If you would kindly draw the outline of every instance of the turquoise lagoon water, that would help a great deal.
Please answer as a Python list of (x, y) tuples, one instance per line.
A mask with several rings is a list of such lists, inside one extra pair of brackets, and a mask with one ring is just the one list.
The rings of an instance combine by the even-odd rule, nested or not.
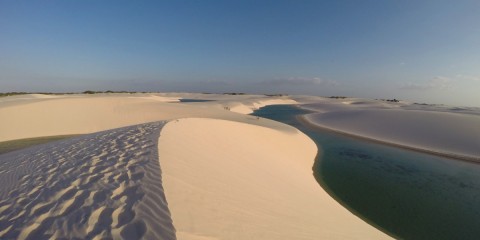
[(328, 131), (304, 125), (296, 119), (296, 116), (311, 113), (294, 106), (280, 105), (263, 107), (252, 114), (285, 123), (298, 128), (314, 140), (320, 150), (313, 168), (314, 175), (321, 186), (350, 211), (384, 232), (394, 237), (404, 239), (480, 239), (480, 164), (465, 162), (431, 155), (360, 140)]

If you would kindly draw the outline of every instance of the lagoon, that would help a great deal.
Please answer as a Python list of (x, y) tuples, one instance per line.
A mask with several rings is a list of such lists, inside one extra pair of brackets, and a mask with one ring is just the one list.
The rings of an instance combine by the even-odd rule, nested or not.
[(396, 238), (409, 239), (477, 239), (480, 235), (480, 170), (480, 164), (461, 161), (408, 150), (358, 139), (302, 123), (297, 117), (311, 112), (292, 105), (272, 105), (257, 110), (252, 115), (271, 119), (294, 126), (313, 139), (320, 151), (313, 166), (313, 173), (318, 183), (334, 198), (353, 213), (384, 232)]

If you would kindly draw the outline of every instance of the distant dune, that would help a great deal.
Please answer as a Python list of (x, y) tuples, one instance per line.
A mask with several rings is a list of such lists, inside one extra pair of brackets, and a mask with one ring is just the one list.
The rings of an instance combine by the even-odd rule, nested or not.
[(426, 106), (417, 107), (404, 103), (388, 103), (370, 100), (357, 100), (325, 101), (308, 105), (307, 108), (319, 113), (308, 115), (306, 118), (310, 123), (337, 131), (394, 144), (410, 148), (472, 161), (480, 161), (480, 111), (477, 115), (475, 112), (463, 113), (445, 108), (439, 109)]

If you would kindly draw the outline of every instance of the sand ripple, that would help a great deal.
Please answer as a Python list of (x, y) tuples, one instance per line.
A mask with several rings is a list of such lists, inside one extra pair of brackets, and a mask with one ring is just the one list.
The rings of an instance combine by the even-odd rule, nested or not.
[(101, 132), (59, 142), (35, 147), (6, 154), (0, 156), (0, 198), (0, 239), (70, 239), (74, 238), (87, 239), (142, 239), (175, 239), (175, 233), (167, 206), (161, 181), (157, 144), (160, 130), (165, 123), (151, 123)]

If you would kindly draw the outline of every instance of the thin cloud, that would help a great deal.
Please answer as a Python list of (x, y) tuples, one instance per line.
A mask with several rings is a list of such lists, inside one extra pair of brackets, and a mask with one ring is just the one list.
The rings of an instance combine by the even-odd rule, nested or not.
[(420, 83), (414, 83), (408, 82), (410, 83), (404, 83), (401, 87), (401, 89), (410, 90), (443, 90), (451, 88), (451, 85), (452, 81), (450, 78), (439, 76), (438, 76), (426, 82)]
[(318, 77), (309, 78), (299, 77), (290, 77), (288, 78), (278, 78), (267, 80), (261, 82), (262, 84), (275, 85), (288, 85), (292, 86), (303, 85), (315, 85), (330, 86), (334, 86), (339, 85), (338, 82), (331, 80), (325, 80)]
[(230, 81), (222, 80), (210, 79), (208, 80), (198, 81), (197, 83), (201, 84), (214, 85), (220, 85), (227, 86), (234, 85), (234, 83)]
[(456, 79), (460, 80), (475, 81), (480, 81), (480, 77), (478, 76), (467, 75), (463, 75), (459, 74), (460, 75), (456, 75)]

